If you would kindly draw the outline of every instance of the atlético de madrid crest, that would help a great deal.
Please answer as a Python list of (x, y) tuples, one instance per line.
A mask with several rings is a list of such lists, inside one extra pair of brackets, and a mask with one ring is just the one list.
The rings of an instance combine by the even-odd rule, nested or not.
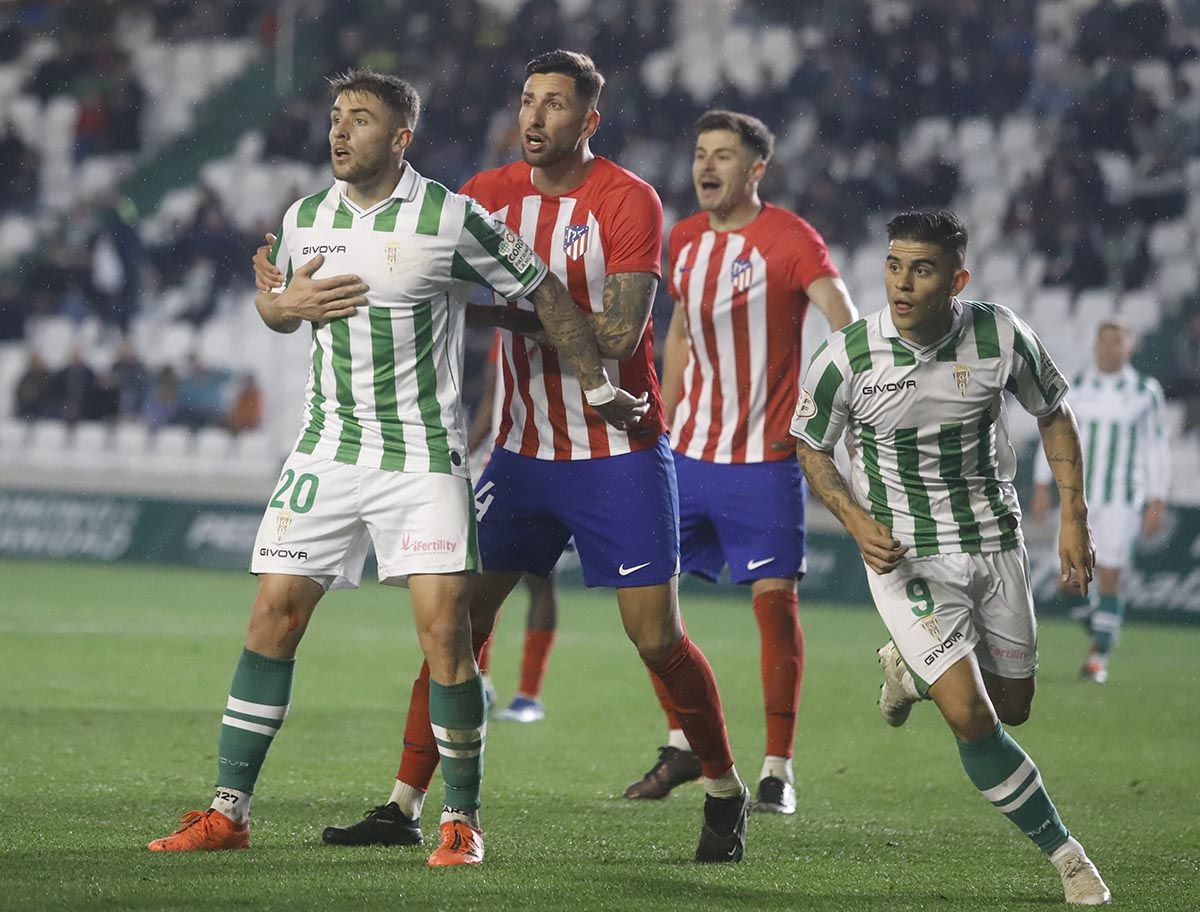
[(573, 261), (578, 259), (587, 252), (590, 232), (590, 226), (586, 224), (569, 224), (566, 228), (563, 241), (563, 249), (568, 259)]
[(747, 291), (751, 286), (753, 279), (753, 265), (749, 256), (740, 256), (733, 261), (731, 267), (731, 279), (734, 292), (738, 293)]

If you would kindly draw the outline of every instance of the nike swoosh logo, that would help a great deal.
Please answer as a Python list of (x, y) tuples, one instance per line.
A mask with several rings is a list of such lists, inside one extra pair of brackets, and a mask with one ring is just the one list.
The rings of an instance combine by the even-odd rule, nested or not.
[(626, 568), (623, 564), (619, 566), (618, 571), (622, 577), (627, 576), (650, 565), (650, 561), (630, 567)]
[(768, 564), (772, 563), (775, 559), (773, 556), (769, 558), (760, 560), (752, 560), (747, 562), (746, 569), (752, 571)]

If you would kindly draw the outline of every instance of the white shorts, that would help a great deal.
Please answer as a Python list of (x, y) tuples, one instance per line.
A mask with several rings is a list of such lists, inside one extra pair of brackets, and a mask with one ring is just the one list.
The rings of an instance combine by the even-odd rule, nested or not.
[(469, 479), (440, 473), (406, 473), (340, 463), (324, 458), (293, 452), (287, 461), (259, 526), (250, 568), (251, 572), (307, 576), (327, 588), (357, 588), (370, 544), (374, 543), (380, 582), (403, 585), (410, 574), (473, 571), (478, 567), (477, 539), (472, 488)]
[(904, 559), (895, 571), (882, 576), (867, 567), (868, 582), (877, 608), (901, 654), (914, 675), (927, 685), (935, 682), (952, 664), (974, 651), (980, 668), (1005, 678), (1024, 679), (1037, 674), (1037, 630), (1025, 547), (1021, 544), (1006, 551), (978, 554), (948, 554)]
[(1134, 547), (1141, 530), (1143, 508), (1134, 504), (1120, 503), (1098, 504), (1089, 508), (1088, 520), (1092, 531), (1097, 566), (1112, 569), (1124, 569), (1130, 564)]

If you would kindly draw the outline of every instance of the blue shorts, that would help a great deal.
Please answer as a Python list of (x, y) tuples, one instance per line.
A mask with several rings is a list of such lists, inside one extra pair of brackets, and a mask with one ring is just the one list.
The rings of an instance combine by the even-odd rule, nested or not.
[(624, 588), (660, 584), (679, 574), (679, 531), (677, 490), (674, 464), (665, 434), (654, 447), (617, 456), (580, 460), (545, 460), (520, 455), (497, 446), (476, 486), (475, 494), (481, 564), (485, 571), (520, 571), (548, 577), (573, 535), (587, 587)]
[(748, 583), (765, 578), (802, 577), (805, 567), (805, 483), (795, 457), (780, 461), (743, 464), (717, 464), (674, 453), (679, 490), (682, 570), (716, 582), (727, 563), (733, 583)]

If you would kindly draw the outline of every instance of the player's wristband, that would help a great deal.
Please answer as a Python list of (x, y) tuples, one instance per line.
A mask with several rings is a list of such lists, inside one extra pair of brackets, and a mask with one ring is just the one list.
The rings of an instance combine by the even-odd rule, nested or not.
[(603, 385), (592, 389), (586, 390), (584, 394), (588, 404), (593, 407), (597, 407), (606, 404), (615, 400), (616, 396), (616, 389), (606, 377)]

